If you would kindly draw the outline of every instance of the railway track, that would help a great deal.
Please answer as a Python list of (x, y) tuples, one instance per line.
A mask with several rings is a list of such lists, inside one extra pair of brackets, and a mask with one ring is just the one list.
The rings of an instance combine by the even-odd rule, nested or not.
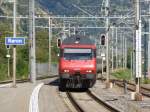
[[(147, 97), (150, 97), (150, 88), (145, 88), (147, 87), (140, 86), (140, 90), (141, 94)], [(115, 83), (116, 85), (123, 88), (124, 86), (124, 81), (122, 80), (115, 79), (111, 79), (111, 82)], [(131, 91), (135, 91), (136, 87), (137, 86), (133, 83), (126, 81), (127, 87), (127, 89)], [(105, 80), (105, 78), (101, 79), (103, 78), (98, 78), (98, 80)]]
[[(142, 86), (141, 85), (140, 90), (141, 94), (147, 97), (150, 97), (150, 89), (148, 88), (146, 88)], [(127, 89), (131, 91), (135, 91), (135, 89), (136, 85), (130, 82), (126, 82), (127, 84)], [(121, 87), (124, 87), (124, 83), (123, 85), (124, 82), (120, 80), (116, 80), (114, 81), (115, 83), (116, 84)]]
[(98, 103), (101, 105), (102, 105), (106, 108), (112, 112), (120, 112), (120, 111), (109, 105), (100, 99), (96, 96), (90, 91), (87, 91), (87, 94), (92, 98)]
[(76, 101), (70, 92), (66, 92), (67, 96), (72, 104), (78, 112), (85, 112)]
[[(90, 112), (90, 110), (87, 109), (92, 109), (92, 112), (96, 111), (97, 112), (97, 111), (100, 112), (120, 112), (120, 111), (109, 105), (103, 101), (101, 100), (90, 91), (88, 90), (87, 92), (81, 93), (76, 93), (66, 92), (67, 96), (72, 104), (76, 109), (78, 112), (88, 112), (88, 111)], [(86, 100), (85, 101), (85, 102), (82, 101)], [(93, 106), (93, 110), (92, 108)], [(92, 105), (89, 105), (90, 104)], [(97, 108), (94, 108), (95, 107)]]
[[(58, 75), (53, 75), (51, 76), (45, 76), (37, 77), (37, 80), (41, 80), (45, 79), (50, 78), (58, 77)], [(31, 80), (27, 78), (28, 79), (17, 79), (16, 82), (19, 83), (29, 82)], [(5, 80), (7, 81), (0, 81), (0, 84), (6, 84), (14, 82), (11, 80)]]

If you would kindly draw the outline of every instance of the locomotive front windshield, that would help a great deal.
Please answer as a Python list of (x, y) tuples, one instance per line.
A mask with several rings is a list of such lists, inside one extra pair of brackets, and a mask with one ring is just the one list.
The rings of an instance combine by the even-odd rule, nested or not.
[(65, 48), (63, 54), (64, 59), (67, 60), (89, 60), (93, 58), (94, 56), (94, 50), (90, 49), (84, 49), (70, 48)]

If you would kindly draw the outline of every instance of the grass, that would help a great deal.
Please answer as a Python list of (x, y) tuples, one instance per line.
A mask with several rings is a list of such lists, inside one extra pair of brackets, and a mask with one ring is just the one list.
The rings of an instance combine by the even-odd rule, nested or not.
[(3, 80), (7, 80), (8, 79), (7, 72), (7, 65), (5, 64), (1, 64), (0, 67), (0, 80), (2, 81)]
[(112, 74), (113, 76), (119, 79), (130, 80), (131, 76), (130, 78), (131, 71), (128, 69), (119, 69), (115, 70)]
[(143, 79), (142, 82), (144, 84), (150, 84), (150, 79), (146, 78), (147, 79)]
[[(130, 80), (131, 76), (130, 77), (131, 71), (130, 69), (118, 69), (114, 71), (113, 70), (112, 76), (113, 76), (118, 79), (121, 79)], [(141, 84), (150, 84), (150, 79), (149, 78), (143, 79), (145, 78), (141, 78)]]

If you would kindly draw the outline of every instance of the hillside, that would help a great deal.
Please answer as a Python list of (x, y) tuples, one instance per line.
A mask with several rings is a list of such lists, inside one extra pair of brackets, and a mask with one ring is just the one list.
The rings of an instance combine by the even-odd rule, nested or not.
[[(101, 10), (101, 5), (103, 0), (37, 0), (43, 7), (47, 9), (54, 14), (59, 15), (72, 15), (85, 14), (80, 11), (80, 10), (73, 6), (76, 5), (84, 9), (88, 12), (93, 14), (96, 15), (100, 13), (99, 11)], [(131, 3), (130, 0), (111, 0), (111, 1), (110, 5), (111, 3), (112, 11), (114, 10), (112, 9), (116, 9), (118, 11), (123, 10), (119, 7), (121, 6), (125, 6), (123, 8), (124, 10), (129, 8), (131, 7)], [(86, 7), (84, 6), (94, 6), (92, 7), (84, 8)]]
[[(7, 80), (12, 78), (12, 61), (13, 59), (12, 54), (12, 50), (13, 46), (11, 46), (10, 50), (6, 49), (5, 42), (5, 37), (13, 37), (13, 30), (12, 19), (0, 18), (0, 60), (0, 81), (3, 80)], [(29, 53), (28, 38), (26, 40), (26, 45), (22, 46), (17, 46), (17, 72), (16, 70), (17, 78), (19, 79), (24, 78), (28, 78), (29, 70)], [(40, 63), (47, 62), (48, 62), (48, 30), (42, 29), (36, 29), (36, 50), (37, 48), (36, 57), (37, 55), (36, 60), (37, 63), (42, 62)], [(24, 36), (28, 37), (28, 23), (28, 19), (17, 19), (17, 37), (24, 37)], [(17, 7), (17, 16), (20, 15), (24, 16), (28, 15), (28, 1), (24, 0), (18, 0)], [(12, 4), (8, 3), (2, 3), (0, 7), (0, 15), (6, 16), (12, 16), (13, 11), (11, 10), (13, 9)], [(52, 47), (53, 45), (52, 52), (52, 61), (56, 63), (57, 59), (56, 52), (58, 52), (56, 48), (55, 39), (54, 44), (52, 41)], [(38, 5), (36, 2), (36, 13), (38, 13), (47, 14), (43, 7), (42, 9), (39, 3)], [(8, 52), (9, 51), (11, 57), (10, 58), (10, 76), (7, 75), (8, 59), (6, 56)]]

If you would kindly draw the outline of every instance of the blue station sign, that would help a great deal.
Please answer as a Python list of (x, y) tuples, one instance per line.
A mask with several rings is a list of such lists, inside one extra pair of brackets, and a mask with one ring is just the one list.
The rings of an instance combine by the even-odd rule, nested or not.
[(5, 37), (5, 45), (25, 45), (25, 37), (18, 37), (12, 38), (14, 37)]

